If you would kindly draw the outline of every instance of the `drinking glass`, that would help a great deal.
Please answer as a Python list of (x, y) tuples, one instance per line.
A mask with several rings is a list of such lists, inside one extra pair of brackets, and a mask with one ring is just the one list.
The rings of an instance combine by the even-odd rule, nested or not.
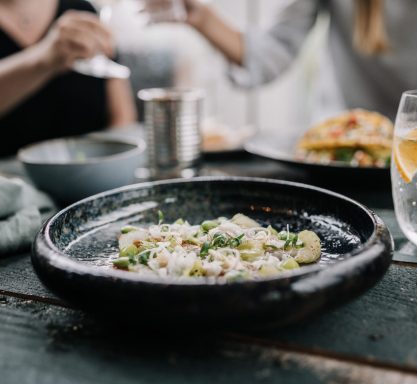
[(417, 90), (403, 92), (401, 99), (395, 123), (394, 136), (391, 165), (391, 173), (393, 197), (396, 217), (401, 229), (407, 238), (417, 246), (417, 140)]
[(158, 23), (163, 22), (172, 22), (185, 21), (187, 15), (183, 0), (136, 0), (139, 2), (141, 10), (146, 16), (148, 24)]
[[(133, 14), (142, 25), (149, 25), (155, 23), (170, 21), (184, 21), (186, 17), (186, 11), (184, 5), (183, 0), (96, 0), (95, 3), (101, 7), (99, 13), (102, 23), (109, 24), (113, 11), (115, 7), (123, 7)], [(100, 78), (127, 78), (131, 75), (128, 67), (119, 64), (111, 60), (103, 54), (99, 54), (90, 59), (77, 60), (73, 66), (73, 70), (80, 73)]]
[[(79, 73), (90, 76), (101, 78), (122, 78), (124, 79), (130, 77), (130, 70), (128, 67), (121, 65), (110, 59), (103, 54), (98, 54), (90, 59), (84, 59), (76, 60), (73, 65), (73, 70)], [(109, 23), (112, 16), (113, 8), (111, 8), (119, 2), (116, 0), (101, 0), (96, 2), (97, 6), (101, 7), (98, 11), (101, 22), (105, 24)]]

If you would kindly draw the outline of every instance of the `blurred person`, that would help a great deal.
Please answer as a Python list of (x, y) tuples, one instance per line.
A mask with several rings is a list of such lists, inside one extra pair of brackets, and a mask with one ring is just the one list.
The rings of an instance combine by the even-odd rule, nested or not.
[(12, 155), (22, 146), (29, 143), (50, 138), (81, 134), (102, 129), (107, 127), (124, 125), (136, 121), (136, 109), (129, 83), (120, 79), (102, 79), (86, 76), (70, 71), (75, 60), (91, 58), (98, 53), (104, 53), (108, 56), (114, 56), (114, 48), (110, 32), (99, 20), (91, 4), (83, 0), (0, 0), (0, 128), (2, 135), (0, 142), (0, 156)]
[[(413, 38), (416, 32), (417, 8), (414, 0), (391, 1), (377, 0), (286, 0), (276, 3), (281, 6), (273, 25), (264, 32), (253, 28), (242, 33), (220, 17), (212, 7), (199, 0), (184, 0), (188, 14), (188, 23), (209, 40), (231, 63), (230, 76), (237, 84), (246, 87), (255, 87), (272, 81), (290, 67), (310, 30), (314, 25), (321, 9), (327, 10), (330, 16), (330, 24), (328, 42), (334, 78), (338, 95), (344, 108), (352, 108), (359, 107), (380, 112), (394, 119), (401, 94), (405, 89), (417, 88), (417, 40)], [(322, 92), (317, 92), (322, 100), (316, 100), (317, 108), (325, 108), (326, 102), (331, 105), (333, 95), (329, 95), (328, 77), (326, 72), (318, 85)]]

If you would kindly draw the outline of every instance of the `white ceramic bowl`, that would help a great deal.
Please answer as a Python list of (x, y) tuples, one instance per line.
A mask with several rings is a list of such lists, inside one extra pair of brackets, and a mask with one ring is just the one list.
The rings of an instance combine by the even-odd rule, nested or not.
[(137, 140), (133, 142), (101, 138), (71, 137), (51, 140), (29, 145), (21, 149), (18, 153), (18, 158), (23, 164), (29, 176), (37, 187), (49, 194), (60, 203), (70, 203), (91, 195), (107, 190), (130, 184), (135, 181), (135, 171), (139, 166), (143, 165), (144, 153), (146, 146), (144, 140)]

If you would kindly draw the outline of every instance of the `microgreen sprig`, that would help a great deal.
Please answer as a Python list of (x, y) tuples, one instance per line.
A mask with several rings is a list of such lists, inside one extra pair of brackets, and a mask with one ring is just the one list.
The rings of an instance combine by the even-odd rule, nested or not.
[(158, 210), (158, 225), (161, 225), (163, 223), (164, 219), (164, 215), (162, 211), (160, 210)]
[(144, 265), (148, 265), (148, 263), (151, 253), (149, 250), (146, 250), (142, 252), (138, 255), (138, 260), (140, 264)]
[(208, 242), (208, 241), (204, 242), (200, 250), (200, 257), (205, 258), (208, 254), (210, 249), (214, 249), (230, 247), (231, 248), (236, 248), (242, 244), (242, 240), (244, 236), (244, 233), (236, 237), (232, 237), (219, 232), (213, 235), (212, 241)]

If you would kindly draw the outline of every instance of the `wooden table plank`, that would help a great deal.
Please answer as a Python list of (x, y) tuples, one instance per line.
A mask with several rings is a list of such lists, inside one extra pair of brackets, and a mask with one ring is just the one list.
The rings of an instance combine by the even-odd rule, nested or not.
[(0, 259), (0, 293), (11, 293), (21, 297), (32, 298), (39, 300), (49, 301), (50, 300), (54, 302), (61, 301), (44, 287), (36, 275), (30, 260), (30, 253), (23, 253), (25, 254), (12, 255), (8, 257)]
[(144, 330), (125, 334), (126, 330), (106, 328), (76, 311), (18, 299), (0, 297), (0, 367), (2, 382), (10, 384), (41, 383), (45, 384), (78, 383), (152, 383), (156, 382), (223, 383), (274, 383), (278, 382), (293, 383), (364, 383), (369, 384), (385, 382), (417, 384), (417, 376), (397, 370), (371, 367), (312, 355), (307, 353), (287, 352), (277, 348), (223, 340), (219, 335), (205, 334), (204, 330), (198, 335), (178, 332), (174, 337)]
[(272, 345), (284, 346), (314, 350), (318, 352), (329, 351), (371, 362), (376, 360), (391, 364), (398, 364), (406, 366), (417, 372), (417, 267), (410, 268), (393, 265), (382, 281), (367, 293), (353, 302), (327, 313), (299, 324), (276, 330), (260, 332), (248, 332), (254, 337)]
[[(392, 265), (387, 274), (379, 284), (354, 302), (310, 320), (303, 324), (272, 331), (260, 332), (244, 332), (244, 335), (257, 338), (262, 342), (266, 341), (274, 345), (300, 348), (311, 352), (318, 351), (349, 356), (356, 356), (364, 361), (378, 360), (390, 364), (403, 365), (417, 370), (417, 307), (417, 268)], [(29, 265), (23, 280), (15, 276), (15, 282), (12, 275), (3, 274), (0, 283), (0, 290), (5, 291), (11, 287), (21, 297), (30, 297), (35, 292), (40, 295), (42, 300), (54, 302), (55, 297), (44, 289), (33, 273), (28, 273)], [(23, 265), (27, 264), (27, 259), (23, 259)], [(62, 303), (58, 298), (56, 304)]]

